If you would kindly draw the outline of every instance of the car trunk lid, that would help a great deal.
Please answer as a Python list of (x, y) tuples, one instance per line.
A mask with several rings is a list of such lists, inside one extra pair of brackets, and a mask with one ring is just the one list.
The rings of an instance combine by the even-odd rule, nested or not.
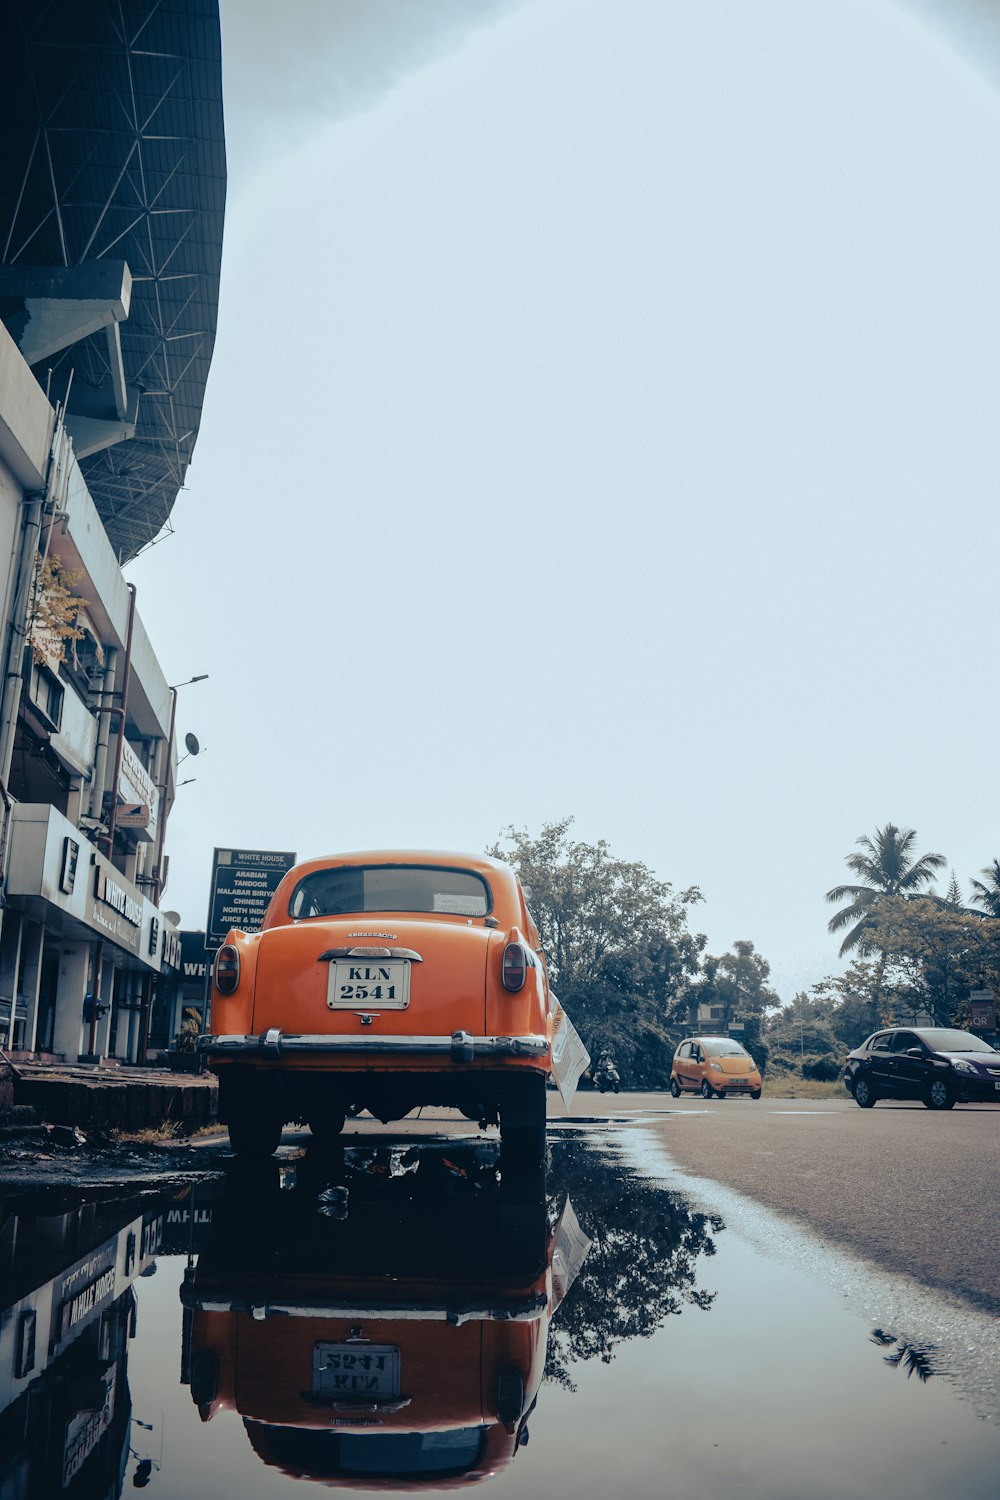
[(253, 1028), (256, 1033), (275, 1027), (289, 1034), (357, 1034), (359, 1014), (373, 1016), (372, 1026), (378, 1034), (449, 1035), (459, 1029), (481, 1035), (484, 1027), (487, 962), (490, 931), (460, 918), (390, 918), (367, 924), (355, 917), (313, 919), (265, 931), (261, 937), (254, 996)]

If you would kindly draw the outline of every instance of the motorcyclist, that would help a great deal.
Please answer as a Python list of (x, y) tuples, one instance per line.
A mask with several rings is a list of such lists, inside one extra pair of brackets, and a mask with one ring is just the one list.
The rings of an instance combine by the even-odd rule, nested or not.
[(620, 1087), (620, 1077), (612, 1056), (609, 1051), (605, 1050), (601, 1053), (593, 1075), (594, 1081), (599, 1091), (604, 1092), (610, 1089), (617, 1093)]

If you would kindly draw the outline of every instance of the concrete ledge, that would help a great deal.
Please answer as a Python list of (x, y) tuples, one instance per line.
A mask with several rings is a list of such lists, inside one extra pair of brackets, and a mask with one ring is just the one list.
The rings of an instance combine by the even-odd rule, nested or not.
[(6, 462), (23, 488), (30, 490), (40, 489), (44, 484), (53, 429), (54, 412), (5, 326), (0, 321), (0, 390), (4, 393), (0, 417), (0, 458)]
[(15, 1074), (13, 1068), (4, 1059), (0, 1057), (0, 1124), (4, 1121), (14, 1103), (14, 1096)]
[(115, 1070), (19, 1065), (14, 1085), (14, 1103), (37, 1108), (42, 1118), (50, 1123), (81, 1126), (85, 1130), (116, 1128), (133, 1131), (155, 1128), (166, 1123), (182, 1123), (188, 1130), (213, 1123), (217, 1114), (217, 1081), (212, 1074), (186, 1075), (136, 1068)]

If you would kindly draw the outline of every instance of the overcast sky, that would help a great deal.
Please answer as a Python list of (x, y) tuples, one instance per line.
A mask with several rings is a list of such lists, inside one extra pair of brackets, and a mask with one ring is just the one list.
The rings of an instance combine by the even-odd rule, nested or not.
[(207, 749), (185, 765), (167, 840), (172, 868), (164, 905), (203, 927), (213, 845), (292, 849), (302, 857), (370, 846), (483, 849), (506, 823), (528, 828), (573, 813), (577, 833), (707, 896), (692, 916), (715, 952), (752, 938), (786, 999), (838, 967), (825, 898), (857, 836), (889, 821), (918, 829), (921, 850), (943, 851), (964, 883), (998, 854), (994, 634), (1000, 457), (1000, 120), (994, 0), (814, 0), (355, 0), (340, 4), (222, 2), (230, 184), (218, 343), (194, 462), (168, 537), (127, 569), (169, 681), (212, 674), (181, 692), (177, 722)]

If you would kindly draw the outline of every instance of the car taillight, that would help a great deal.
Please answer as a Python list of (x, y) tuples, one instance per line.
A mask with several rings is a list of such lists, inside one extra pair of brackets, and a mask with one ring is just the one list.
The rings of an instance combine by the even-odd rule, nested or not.
[(215, 962), (214, 982), (220, 994), (227, 995), (233, 994), (239, 985), (240, 975), (240, 963), (238, 950), (234, 946), (227, 944), (219, 948)]
[(525, 949), (520, 942), (514, 941), (507, 944), (504, 949), (502, 963), (502, 982), (505, 989), (511, 992), (518, 992), (524, 985), (528, 967), (528, 957)]

